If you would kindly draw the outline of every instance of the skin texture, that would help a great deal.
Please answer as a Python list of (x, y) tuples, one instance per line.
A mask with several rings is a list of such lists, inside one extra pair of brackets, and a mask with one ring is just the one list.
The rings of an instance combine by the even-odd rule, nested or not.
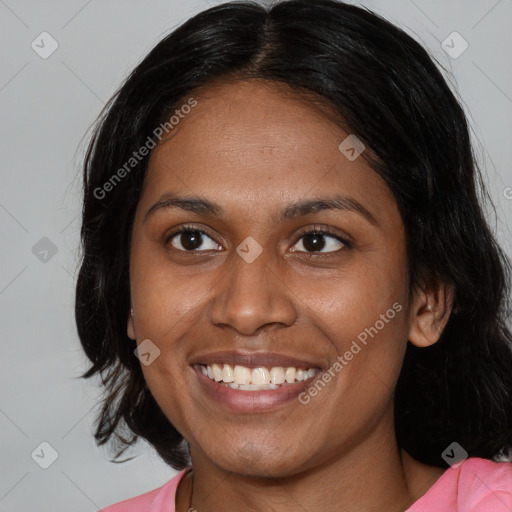
[[(223, 510), (285, 511), (303, 509), (318, 511), (399, 511), (404, 509), (426, 492), (443, 471), (417, 463), (396, 445), (393, 422), (393, 392), (408, 341), (422, 347), (437, 342), (450, 312), (451, 294), (441, 282), (409, 296), (404, 228), (395, 200), (385, 184), (361, 156), (350, 162), (337, 148), (348, 134), (285, 86), (251, 80), (217, 84), (194, 92), (198, 104), (153, 152), (134, 222), (130, 264), (133, 315), (128, 317), (128, 335), (139, 343), (149, 338), (162, 352), (150, 366), (142, 366), (147, 385), (165, 414), (190, 443), (193, 472), (178, 488), (177, 511), (186, 511), (193, 476), (193, 507), (200, 512)], [(204, 352), (240, 348), (257, 351), (273, 351), (318, 362), (324, 369), (331, 367), (364, 329), (374, 325), (396, 302), (403, 307), (307, 405), (294, 400), (266, 412), (239, 414), (222, 407), (203, 392), (189, 361)], [(281, 222), (275, 218), (285, 205), (319, 197), (331, 197), (336, 193), (355, 199), (376, 218), (376, 225), (357, 212), (323, 210)], [(202, 197), (218, 204), (225, 213), (215, 216), (163, 207), (146, 216), (146, 212), (168, 192)], [(185, 251), (181, 235), (165, 241), (185, 223), (208, 231), (195, 255)], [(327, 234), (320, 252), (306, 249), (304, 233), (319, 227), (329, 227), (352, 243), (348, 246)], [(254, 262), (248, 264), (235, 250), (250, 235), (264, 250)]]

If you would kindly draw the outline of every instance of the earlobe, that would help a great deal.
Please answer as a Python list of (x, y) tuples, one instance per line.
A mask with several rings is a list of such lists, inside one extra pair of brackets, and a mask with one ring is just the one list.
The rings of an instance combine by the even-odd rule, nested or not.
[(136, 340), (135, 328), (134, 323), (134, 316), (133, 309), (131, 309), (129, 315), (128, 314), (127, 330), (127, 334), (130, 339), (135, 340)]
[(409, 341), (413, 344), (419, 347), (426, 347), (435, 344), (439, 339), (449, 319), (452, 310), (454, 295), (454, 286), (441, 282), (431, 286), (428, 290), (419, 292), (415, 297), (411, 311), (411, 322), (409, 336)]

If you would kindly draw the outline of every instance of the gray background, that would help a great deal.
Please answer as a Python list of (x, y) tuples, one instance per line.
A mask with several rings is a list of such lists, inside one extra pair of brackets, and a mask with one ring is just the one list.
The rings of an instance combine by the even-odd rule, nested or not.
[[(79, 168), (85, 145), (86, 133), (102, 107), (128, 73), (162, 36), (193, 14), (217, 2), (172, 0), (137, 1), (95, 0), (50, 1), (0, 0), (0, 24), (2, 65), (0, 75), (1, 146), (2, 150), (0, 205), (2, 252), (0, 283), (1, 331), (1, 393), (0, 408), (1, 452), (0, 512), (58, 511), (89, 512), (158, 487), (175, 474), (144, 441), (129, 453), (139, 456), (133, 461), (120, 465), (109, 463), (107, 450), (96, 448), (92, 435), (93, 408), (99, 393), (95, 383), (76, 378), (86, 367), (74, 326), (73, 298), (78, 256), (80, 193)], [(474, 131), (476, 149), (498, 212), (498, 222), (491, 222), (508, 254), (512, 255), (511, 236), (505, 219), (512, 219), (511, 126), (512, 122), (511, 41), (512, 0), (447, 1), (443, 0), (359, 1), (402, 27), (431, 50), (453, 77), (449, 79), (462, 99)], [(455, 30), (470, 44), (466, 51), (454, 59), (440, 45)], [(30, 46), (33, 41), (43, 47), (39, 35), (46, 30), (58, 43), (58, 49), (45, 60)], [(39, 443), (48, 442), (59, 456), (47, 470), (38, 465), (51, 462), (51, 450)], [(452, 38), (446, 42), (460, 52), (462, 41)], [(50, 48), (49, 38), (44, 41), (45, 52)]]

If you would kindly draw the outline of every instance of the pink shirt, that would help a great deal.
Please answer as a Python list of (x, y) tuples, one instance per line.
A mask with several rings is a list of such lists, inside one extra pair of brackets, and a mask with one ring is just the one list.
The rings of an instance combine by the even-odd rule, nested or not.
[[(512, 462), (504, 462), (496, 463), (489, 460), (477, 458), (469, 458), (456, 467), (447, 469), (443, 474), (426, 493), (405, 512), (512, 512)], [(175, 512), (175, 496), (177, 487), (180, 481), (190, 468), (186, 468), (161, 487), (146, 493), (105, 508), (100, 512)]]

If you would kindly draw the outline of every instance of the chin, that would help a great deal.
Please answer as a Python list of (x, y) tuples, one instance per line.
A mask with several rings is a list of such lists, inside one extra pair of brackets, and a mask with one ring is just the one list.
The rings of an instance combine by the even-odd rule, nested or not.
[(255, 477), (270, 477), (275, 478), (291, 476), (300, 472), (304, 469), (307, 464), (307, 457), (302, 451), (296, 453), (295, 451), (297, 446), (303, 446), (303, 443), (296, 443), (295, 450), (288, 447), (282, 447), (276, 448), (262, 442), (252, 442), (249, 440), (240, 446), (232, 445), (228, 452), (224, 451), (220, 454), (218, 444), (215, 448), (215, 453), (208, 453), (209, 449), (205, 451), (214, 463), (226, 471), (232, 472), (241, 475)]

